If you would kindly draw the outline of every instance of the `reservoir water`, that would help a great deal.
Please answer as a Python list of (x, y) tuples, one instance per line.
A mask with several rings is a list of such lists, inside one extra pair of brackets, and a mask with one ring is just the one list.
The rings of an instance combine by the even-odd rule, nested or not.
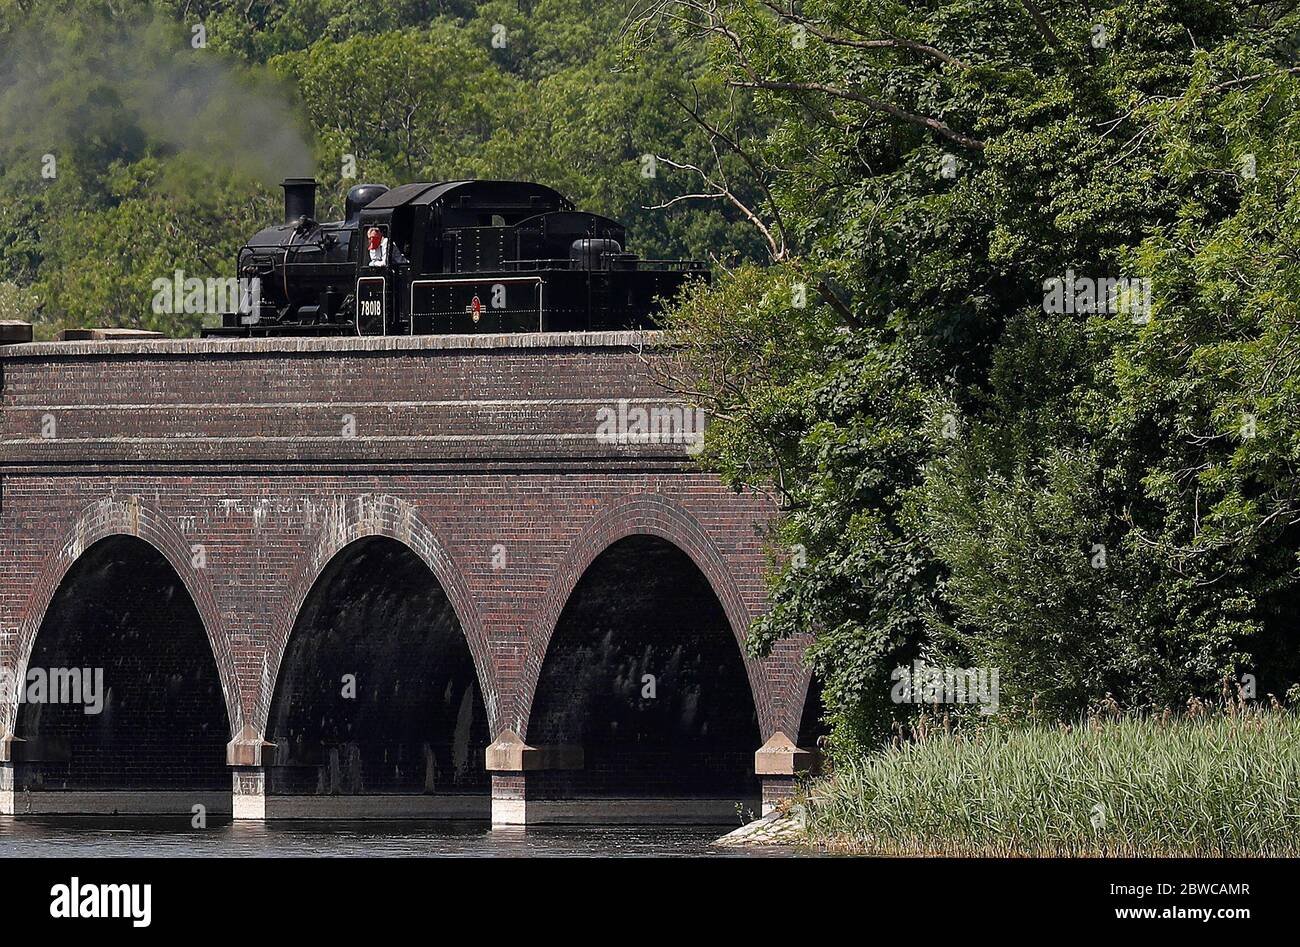
[(780, 847), (738, 849), (711, 845), (714, 840), (737, 826), (538, 826), (521, 829), (492, 830), (485, 822), (402, 821), (225, 823), (195, 830), (187, 821), (69, 818), (47, 819), (0, 817), (0, 857), (281, 857), (352, 856), (423, 857), (435, 856), (490, 857), (583, 856), (660, 857), (764, 857), (814, 854), (800, 849)]

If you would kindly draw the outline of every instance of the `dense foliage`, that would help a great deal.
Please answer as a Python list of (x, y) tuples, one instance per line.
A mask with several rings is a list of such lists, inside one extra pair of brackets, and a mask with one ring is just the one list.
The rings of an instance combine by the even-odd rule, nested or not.
[(319, 212), (338, 215), (348, 186), (367, 180), (391, 184), (470, 177), (522, 178), (555, 186), (586, 210), (609, 214), (628, 224), (632, 248), (647, 257), (753, 255), (761, 242), (732, 207), (677, 204), (661, 209), (680, 189), (681, 175), (646, 155), (694, 163), (710, 152), (707, 137), (674, 101), (698, 102), (703, 110), (721, 114), (743, 109), (706, 70), (703, 54), (663, 34), (633, 50), (621, 41), (628, 6), (621, 0), (544, 0), (528, 9), (513, 2), (305, 0), (277, 3), (222, 0), (0, 0), (0, 315), (34, 319), (42, 336), (76, 323), (134, 326), (182, 334), (196, 332), (201, 316), (152, 313), (152, 281), (180, 269), (192, 277), (229, 276), (241, 240), (280, 215), (279, 179), (312, 172), (323, 183)]
[[(1108, 693), (1130, 706), (1169, 706), (1218, 690), (1226, 677), (1248, 694), (1285, 693), (1297, 678), (1296, 598), (1300, 547), (1297, 290), (1298, 136), (1294, 5), (1212, 0), (1114, 0), (1092, 5), (1024, 0), (809, 0), (793, 7), (777, 0), (661, 1), (642, 9), (647, 22), (673, 22), (703, 46), (732, 86), (752, 91), (770, 132), (737, 142), (768, 189), (755, 214), (769, 226), (774, 266), (740, 269), (676, 310), (684, 364), (716, 415), (708, 457), (736, 484), (774, 490), (788, 511), (776, 538), (775, 608), (754, 630), (759, 652), (781, 636), (805, 633), (842, 746), (876, 740), (907, 709), (890, 701), (890, 670), (913, 662), (999, 668), (1004, 716), (1071, 718)], [(1122, 291), (1060, 304), (1070, 277), (1135, 281)]]

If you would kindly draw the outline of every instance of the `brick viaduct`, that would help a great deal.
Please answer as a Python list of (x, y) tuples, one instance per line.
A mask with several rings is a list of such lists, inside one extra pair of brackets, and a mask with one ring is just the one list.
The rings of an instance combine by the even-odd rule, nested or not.
[[(0, 346), (0, 668), (10, 686), (0, 710), (0, 811), (20, 814), (91, 811), (188, 813), (195, 801), (236, 818), (437, 815), (491, 818), (495, 822), (733, 819), (736, 805), (770, 804), (808, 762), (813, 715), (799, 641), (760, 661), (743, 652), (747, 625), (764, 607), (768, 550), (760, 530), (774, 513), (766, 497), (730, 491), (673, 440), (621, 443), (596, 436), (599, 409), (671, 405), (653, 370), (663, 357), (630, 332), (593, 334), (212, 341), (180, 340), (40, 343)], [(84, 669), (87, 689), (95, 666), (107, 676), (99, 714), (54, 704), (55, 667)], [(36, 668), (48, 669), (49, 696), (28, 692)]]

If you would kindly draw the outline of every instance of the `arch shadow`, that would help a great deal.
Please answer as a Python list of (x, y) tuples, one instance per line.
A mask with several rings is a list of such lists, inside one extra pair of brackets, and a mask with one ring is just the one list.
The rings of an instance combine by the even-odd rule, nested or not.
[(638, 534), (616, 541), (597, 557), (579, 581), (558, 622), (545, 659), (530, 716), (531, 741), (570, 764), (543, 768), (529, 784), (538, 800), (621, 799), (626, 806), (634, 800), (675, 799), (726, 807), (758, 796), (754, 753), (761, 741), (756, 704), (728, 618), (707, 578), (679, 547), (660, 537)]
[(807, 750), (819, 750), (822, 739), (830, 734), (830, 728), (823, 718), (825, 711), (821, 681), (809, 670), (804, 668), (804, 679), (801, 687), (794, 692), (800, 696), (798, 702), (794, 707), (799, 716), (791, 718), (798, 728), (791, 732), (797, 745)]
[[(18, 632), (14, 673), (16, 681), (25, 677), (36, 640), (55, 594), (84, 552), (100, 541), (115, 535), (131, 536), (148, 543), (168, 562), (179, 578), (199, 614), (217, 670), (232, 736), (240, 729), (242, 700), (232, 649), (221, 620), (221, 613), (202, 570), (191, 568), (191, 546), (164, 514), (139, 497), (132, 495), (121, 498), (105, 498), (86, 507), (56, 549), (47, 556), (39, 577), (27, 600)], [(0, 734), (13, 732), (17, 721), (18, 703), (9, 701), (0, 706)]]
[(391, 537), (370, 535), (348, 544), (331, 559), (307, 596), (284, 649), (265, 728), (267, 796), (314, 797), (314, 806), (327, 797), (380, 797), (409, 796), (456, 796), (489, 792), (484, 753), (491, 739), (477, 669), (451, 601), (424, 560), (408, 545)]
[[(94, 542), (80, 553), (53, 595), (28, 656), (31, 679), (22, 678), (28, 700), (19, 706), (15, 721), (15, 788), (23, 790), (152, 793), (165, 790), (228, 794), (231, 779), (225, 758), (231, 723), (204, 622), (177, 569), (151, 542), (118, 532)], [(172, 804), (132, 796), (120, 801), (126, 811)], [(85, 803), (91, 810), (107, 803), (97, 796)], [(32, 811), (41, 811), (51, 800), (47, 798)]]
[(501, 712), (494, 665), (483, 624), (461, 571), (412, 504), (394, 496), (368, 494), (334, 502), (299, 571), (288, 587), (289, 591), (274, 622), (266, 648), (263, 671), (252, 716), (256, 732), (265, 734), (272, 701), (290, 638), (307, 598), (331, 563), (347, 547), (360, 540), (375, 537), (389, 538), (403, 544), (426, 565), (449, 601), (472, 656), (490, 727), (495, 733)]
[(596, 515), (570, 547), (554, 575), (549, 590), (527, 625), (538, 632), (530, 635), (519, 688), (516, 694), (512, 727), (525, 739), (544, 661), (561, 616), (576, 587), (596, 559), (614, 543), (639, 534), (664, 539), (687, 555), (705, 579), (721, 604), (744, 665), (761, 732), (768, 735), (778, 727), (770, 683), (762, 663), (746, 654), (745, 643), (751, 616), (735, 580), (720, 551), (697, 520), (683, 506), (659, 494), (636, 496), (608, 507)]

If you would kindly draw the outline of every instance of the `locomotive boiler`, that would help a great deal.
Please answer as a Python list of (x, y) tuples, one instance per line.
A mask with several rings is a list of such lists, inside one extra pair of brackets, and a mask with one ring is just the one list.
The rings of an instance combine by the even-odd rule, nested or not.
[(626, 250), (625, 228), (611, 218), (579, 211), (557, 191), (536, 183), (478, 180), (408, 184), (393, 188), (371, 184), (356, 185), (347, 194), (344, 221), (317, 222), (314, 179), (285, 180), (285, 222), (258, 232), (238, 253), (237, 270), (245, 293), (237, 312), (222, 314), (220, 326), (204, 329), (206, 336), (447, 334), (636, 329), (653, 327), (661, 302), (674, 296), (688, 279), (709, 279), (707, 266), (694, 260), (645, 260)]

